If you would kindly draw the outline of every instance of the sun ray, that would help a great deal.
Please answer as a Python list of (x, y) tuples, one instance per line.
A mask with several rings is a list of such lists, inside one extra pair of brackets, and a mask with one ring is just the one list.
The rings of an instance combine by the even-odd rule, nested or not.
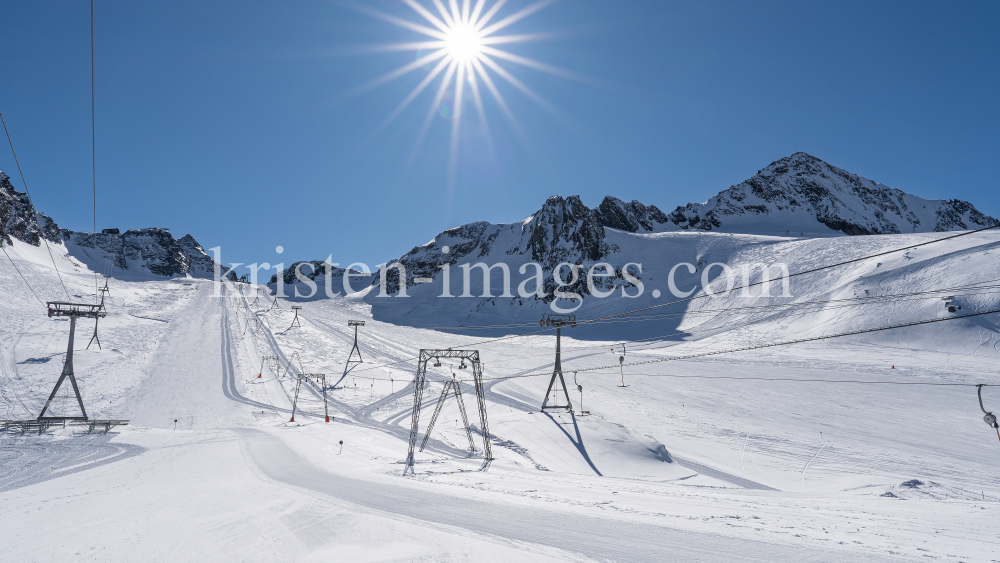
[(421, 42), (417, 42), (386, 44), (380, 44), (360, 45), (350, 48), (350, 50), (345, 50), (345, 54), (365, 54), (389, 52), (404, 51), (416, 51), (432, 49), (440, 49), (447, 46), (447, 42), (443, 41), (425, 41)]
[(481, 29), (484, 26), (489, 22), (496, 13), (500, 10), (507, 0), (497, 0), (485, 14), (478, 20), (476, 20), (474, 25), (477, 30)]
[(449, 0), (449, 4), (450, 12), (452, 15), (453, 21), (456, 22), (456, 25), (463, 24), (464, 20), (463, 16), (458, 4), (457, 0)]
[(454, 112), (452, 120), (452, 126), (449, 155), (448, 170), (448, 186), (454, 185), (455, 178), (457, 171), (458, 151), (461, 129), (463, 99), (466, 65), (459, 62), (457, 69), (454, 105)]
[(521, 10), (486, 28), (479, 28), (483, 36), (490, 35), (495, 32), (508, 26), (524, 18), (553, 4), (559, 0), (541, 0)]
[(476, 22), (485, 4), (485, 0), (477, 0), (475, 5), (469, 18), (467, 23)]
[(403, 0), (404, 3), (436, 27), (438, 27), (442, 32), (447, 33), (449, 29), (448, 25), (436, 17), (420, 4), (414, 0)]
[(524, 42), (548, 39), (558, 36), (557, 34), (545, 32), (544, 33), (521, 34), (484, 37), (480, 39), (480, 45), (493, 45)]
[(561, 112), (554, 106), (519, 80), (486, 56), (480, 56), (479, 60), (520, 91), (555, 116), (560, 118), (564, 118)]
[(495, 150), (489, 125), (485, 112), (473, 65), (473, 61), (467, 61), (467, 72), (470, 78), (469, 84), (470, 88), (480, 121), (483, 127), (485, 140), (491, 157), (496, 158)]
[(483, 45), (479, 48), (482, 53), (492, 55), (498, 58), (504, 59), (517, 64), (538, 70), (563, 78), (580, 82), (589, 83), (593, 80), (587, 76), (557, 67), (508, 53), (506, 52)]
[(385, 13), (367, 6), (359, 4), (355, 2), (351, 2), (344, 5), (348, 7), (401, 27), (443, 40), (446, 39), (446, 34), (442, 31), (435, 30)]
[(365, 92), (389, 82), (412, 71), (438, 59), (448, 55), (447, 49), (441, 49), (436, 51), (374, 79), (357, 87), (349, 92), (349, 95), (357, 95)]
[(441, 1), (442, 0), (432, 0), (433, 3), (442, 17), (451, 29), (456, 25), (456, 23)]
[(463, 0), (462, 13), (462, 22), (468, 25), (469, 20), (471, 5), (470, 0)]
[(440, 103), (450, 84), (456, 68), (457, 64), (454, 60), (451, 60), (445, 75), (442, 80), (431, 106), (419, 132), (414, 148), (408, 160), (408, 165), (414, 161), (422, 144), (423, 140), (426, 136), (435, 114), (438, 110)]
[(379, 128), (379, 131), (386, 126), (397, 117), (414, 101), (419, 94), (423, 92), (426, 88), (445, 68), (451, 61), (447, 58), (442, 58), (433, 70), (424, 78), (386, 119)]
[(472, 63), (496, 102), (501, 108), (507, 118), (514, 127), (519, 133), (524, 134), (520, 124), (509, 107), (506, 101), (479, 60), (473, 59)]

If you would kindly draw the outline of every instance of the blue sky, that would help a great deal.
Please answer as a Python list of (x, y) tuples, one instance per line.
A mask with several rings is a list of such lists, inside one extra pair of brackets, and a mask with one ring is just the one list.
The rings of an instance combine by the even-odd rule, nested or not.
[[(590, 77), (582, 83), (509, 63), (500, 64), (559, 110), (557, 117), (502, 80), (497, 84), (524, 132), (518, 135), (489, 96), (484, 101), (493, 153), (478, 119), (464, 119), (455, 181), (447, 181), (451, 120), (436, 114), (426, 138), (415, 152), (419, 129), (434, 96), (430, 88), (378, 135), (372, 133), (428, 72), (428, 66), (363, 94), (353, 93), (361, 84), (415, 59), (415, 52), (364, 52), (363, 46), (419, 40), (423, 37), (336, 2), (151, 2), (96, 0), (97, 228), (169, 227), (176, 236), (190, 233), (206, 247), (222, 245), (224, 260), (243, 262), (332, 258), (341, 264), (390, 260), (450, 227), (474, 221), (512, 222), (527, 218), (549, 195), (579, 195), (592, 207), (606, 195), (654, 204), (667, 212), (690, 201), (703, 201), (779, 158), (801, 150), (855, 173), (923, 197), (967, 199), (989, 215), (1000, 216), (997, 91), (1000, 84), (1000, 9), (997, 3), (846, 2), (686, 3), (595, 0), (562, 0), (509, 27), (509, 33), (552, 33), (545, 39), (504, 46), (508, 51)], [(90, 231), (92, 222), (90, 118), (89, 4), (82, 0), (35, 2), (1, 1), (0, 102), (37, 207), (68, 229)], [(361, 1), (362, 5), (417, 22), (421, 18), (399, 0)], [(0, 167), (21, 187), (10, 152), (0, 151)], [(511, 0), (498, 15), (511, 14), (531, 2)]]

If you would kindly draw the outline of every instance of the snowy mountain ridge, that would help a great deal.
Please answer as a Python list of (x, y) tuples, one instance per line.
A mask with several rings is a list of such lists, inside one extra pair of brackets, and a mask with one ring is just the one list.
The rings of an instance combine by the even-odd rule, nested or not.
[(962, 200), (930, 200), (917, 197), (840, 169), (802, 151), (774, 162), (744, 182), (721, 192), (702, 204), (691, 203), (675, 209), (669, 216), (669, 222), (659, 220), (657, 227), (646, 231), (682, 229), (712, 230), (748, 234), (780, 234), (782, 229), (814, 236), (918, 233), (974, 229), (997, 225), (999, 221), (980, 212), (970, 203)]
[[(6, 174), (0, 171), (0, 244), (11, 244), (13, 238), (37, 247), (42, 244), (42, 238), (54, 244), (64, 243), (69, 253), (84, 263), (93, 263), (95, 243), (100, 255), (98, 269), (112, 274), (116, 270), (152, 274), (165, 277), (186, 276), (209, 278), (214, 276), (216, 263), (190, 234), (176, 240), (166, 228), (133, 229), (120, 234), (116, 228), (99, 234), (84, 233), (59, 228), (53, 220), (35, 209), (26, 193), (15, 190)], [(222, 268), (224, 273), (229, 273), (229, 268)]]
[[(540, 264), (548, 275), (544, 292), (551, 294), (555, 286), (551, 273), (559, 263), (592, 264), (612, 257), (635, 254), (607, 238), (614, 231), (639, 234), (674, 232), (719, 232), (757, 235), (826, 237), (850, 235), (928, 233), (996, 226), (1000, 221), (978, 211), (972, 204), (959, 200), (932, 200), (920, 198), (845, 171), (800, 151), (772, 163), (744, 182), (726, 189), (704, 203), (690, 203), (667, 214), (655, 206), (608, 196), (595, 208), (586, 207), (579, 196), (550, 196), (539, 210), (521, 222), (506, 224), (475, 222), (446, 230), (424, 245), (415, 247), (393, 262), (405, 267), (407, 288), (414, 286), (418, 279), (438, 279), (444, 265), (483, 262), (490, 265), (514, 260), (519, 264), (531, 261)], [(620, 268), (627, 262), (617, 259), (613, 277), (598, 280), (610, 287), (629, 285)], [(388, 294), (399, 292), (399, 271), (391, 267), (385, 274)], [(582, 278), (568, 288), (582, 294), (590, 293)], [(296, 281), (291, 268), (282, 274), (285, 284)], [(381, 277), (377, 272), (369, 284), (380, 285)]]

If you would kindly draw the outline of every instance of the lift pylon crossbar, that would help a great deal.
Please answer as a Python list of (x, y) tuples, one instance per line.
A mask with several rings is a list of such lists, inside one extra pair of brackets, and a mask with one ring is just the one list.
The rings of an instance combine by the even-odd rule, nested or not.
[(82, 304), (63, 302), (48, 302), (48, 317), (68, 317), (91, 318), (105, 317), (107, 313), (104, 310), (102, 305), (98, 304)]
[(446, 399), (449, 394), (454, 394), (459, 407), (460, 413), (469, 443), (471, 453), (476, 451), (459, 383), (453, 376), (452, 381), (445, 382), (434, 412), (426, 430), (419, 451), (423, 451), (432, 432), (435, 424), (444, 404)]
[[(564, 409), (572, 413), (573, 410), (564, 378), (561, 363), (561, 328), (566, 327), (576, 327), (575, 315), (544, 314), (539, 322), (539, 326), (551, 326), (556, 328), (556, 350), (554, 368), (541, 408), (542, 411), (553, 409)], [(562, 388), (562, 394), (565, 399), (565, 405), (558, 405), (559, 390), (556, 388), (552, 405), (548, 404), (550, 396), (553, 396), (553, 388), (556, 384), (557, 379)]]
[(493, 459), (491, 449), (485, 398), (485, 391), (482, 379), (482, 367), (478, 350), (426, 349), (422, 349), (419, 354), (417, 371), (414, 381), (414, 402), (411, 420), (411, 427), (408, 453), (403, 473), (405, 475), (408, 470), (412, 472), (414, 463), (417, 438), (419, 433), (419, 421), (423, 391), (426, 383), (428, 362), (442, 358), (450, 358), (468, 360), (471, 365), (477, 396), (484, 450), (484, 458), (488, 461)]
[[(96, 319), (107, 316), (101, 305), (66, 303), (68, 302), (48, 302), (48, 317), (70, 317), (70, 327), (67, 351), (62, 373), (56, 383), (37, 419), (42, 420), (84, 421), (89, 420), (86, 412), (75, 376), (73, 366), (73, 355), (76, 319), (79, 317)], [(80, 416), (45, 416), (53, 400), (65, 379), (69, 379), (75, 395), (81, 414)]]

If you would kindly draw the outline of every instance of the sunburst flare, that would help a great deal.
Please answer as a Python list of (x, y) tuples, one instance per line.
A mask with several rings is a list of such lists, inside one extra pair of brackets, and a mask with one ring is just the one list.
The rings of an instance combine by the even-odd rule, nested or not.
[(366, 6), (354, 5), (357, 9), (399, 27), (424, 35), (428, 40), (378, 46), (381, 51), (416, 51), (416, 59), (363, 84), (356, 91), (365, 91), (382, 85), (420, 69), (428, 69), (427, 74), (387, 117), (379, 130), (386, 126), (401, 114), (426, 90), (438, 80), (436, 93), (422, 125), (414, 149), (414, 156), (419, 149), (444, 98), (451, 94), (453, 104), (448, 163), (449, 185), (455, 180), (462, 129), (464, 101), (469, 97), (484, 128), (489, 131), (480, 85), (484, 86), (506, 118), (518, 132), (521, 128), (497, 84), (507, 83), (548, 111), (557, 114), (555, 107), (499, 63), (501, 62), (529, 68), (565, 78), (578, 79), (579, 75), (532, 59), (506, 52), (496, 46), (547, 38), (550, 34), (499, 34), (510, 26), (553, 4), (557, 0), (540, 0), (505, 16), (499, 15), (508, 1), (466, 0), (431, 0), (429, 7), (415, 0), (401, 0), (421, 20), (411, 21)]

